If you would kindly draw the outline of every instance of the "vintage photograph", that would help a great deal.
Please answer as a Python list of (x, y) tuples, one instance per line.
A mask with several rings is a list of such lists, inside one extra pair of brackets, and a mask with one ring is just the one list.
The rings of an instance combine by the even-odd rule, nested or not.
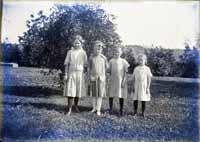
[(1, 101), (0, 118), (1, 134), (0, 141), (7, 142), (132, 142), (200, 142), (200, 78), (199, 74), (200, 64), (200, 1), (184, 0), (165, 1), (129, 0), (36, 0), (1, 0), (1, 44), (0, 59)]

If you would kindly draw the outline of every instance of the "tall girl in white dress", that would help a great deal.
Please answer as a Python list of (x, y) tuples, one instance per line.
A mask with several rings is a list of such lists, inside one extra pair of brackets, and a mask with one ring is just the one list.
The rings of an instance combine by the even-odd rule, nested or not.
[(78, 35), (75, 38), (74, 42), (73, 40), (73, 45), (72, 49), (68, 51), (64, 64), (65, 66), (65, 71), (64, 92), (64, 96), (67, 96), (68, 98), (68, 107), (69, 107), (67, 115), (70, 115), (72, 111), (73, 100), (74, 100), (75, 108), (77, 112), (79, 112), (78, 105), (79, 98), (84, 94), (83, 83), (84, 79), (83, 75), (84, 67), (86, 67), (87, 63), (87, 57), (86, 52), (82, 49), (83, 41), (82, 37)]

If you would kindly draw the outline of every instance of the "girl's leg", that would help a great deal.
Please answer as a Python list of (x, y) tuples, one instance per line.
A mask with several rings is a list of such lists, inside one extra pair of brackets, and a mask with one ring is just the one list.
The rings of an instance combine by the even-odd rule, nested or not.
[(98, 97), (97, 100), (97, 115), (101, 115), (101, 109), (102, 101), (102, 97)]
[(142, 115), (144, 118), (144, 113), (146, 106), (146, 105), (145, 101), (142, 101)]
[(138, 101), (139, 100), (135, 100), (133, 101), (134, 109), (134, 114), (133, 115), (137, 114)]
[(74, 102), (76, 112), (80, 112), (78, 107), (79, 97), (75, 97)]
[(96, 110), (97, 102), (97, 98), (95, 97), (93, 97), (92, 100), (93, 109), (91, 111), (93, 114)]
[(68, 97), (68, 109), (69, 107), (67, 115), (69, 116), (71, 114), (72, 110), (73, 98), (74, 97)]
[(124, 115), (123, 114), (123, 110), (124, 100), (123, 98), (119, 98), (120, 110), (120, 116)]
[(111, 114), (112, 113), (113, 103), (113, 98), (109, 98), (109, 109), (110, 107), (109, 113)]

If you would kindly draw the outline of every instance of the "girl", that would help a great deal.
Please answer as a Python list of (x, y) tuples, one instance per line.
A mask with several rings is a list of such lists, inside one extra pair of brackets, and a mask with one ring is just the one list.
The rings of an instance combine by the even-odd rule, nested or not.
[(92, 57), (90, 60), (89, 75), (90, 73), (90, 94), (93, 98), (93, 110), (92, 108), (91, 112), (96, 112), (97, 110), (97, 115), (99, 116), (101, 115), (101, 111), (102, 97), (106, 96), (105, 95), (105, 91), (106, 75), (106, 70), (108, 66), (107, 60), (106, 57), (102, 54), (102, 49), (104, 45), (103, 44), (101, 41), (95, 41), (94, 46), (94, 52)]
[(113, 98), (119, 98), (120, 114), (121, 117), (123, 114), (123, 109), (124, 99), (127, 98), (127, 87), (126, 78), (126, 74), (128, 70), (129, 64), (126, 60), (120, 57), (122, 52), (121, 48), (118, 47), (114, 49), (114, 55), (112, 59), (110, 60), (109, 64), (110, 80), (109, 93), (109, 97), (110, 115), (112, 112), (113, 102)]
[(133, 74), (134, 92), (133, 99), (134, 111), (134, 115), (137, 114), (138, 101), (141, 101), (142, 103), (142, 116), (144, 117), (145, 106), (145, 102), (148, 101), (150, 101), (150, 86), (152, 74), (149, 67), (145, 65), (147, 61), (147, 59), (146, 55), (142, 54), (141, 53), (138, 57), (138, 60), (139, 66), (137, 66), (134, 70)]
[(64, 92), (64, 96), (67, 96), (68, 98), (68, 107), (69, 107), (67, 115), (70, 115), (72, 110), (72, 105), (74, 99), (75, 108), (77, 112), (79, 112), (78, 105), (79, 98), (81, 97), (83, 92), (84, 92), (83, 85), (82, 80), (83, 82), (83, 72), (84, 68), (87, 64), (87, 57), (86, 52), (82, 49), (83, 41), (82, 37), (80, 35), (76, 35), (78, 36), (75, 36), (75, 40), (73, 41), (73, 45), (72, 49), (68, 51), (64, 64), (65, 66), (65, 79)]

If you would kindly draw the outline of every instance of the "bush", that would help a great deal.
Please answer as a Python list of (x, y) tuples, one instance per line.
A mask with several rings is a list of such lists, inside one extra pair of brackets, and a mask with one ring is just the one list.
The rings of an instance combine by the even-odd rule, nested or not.
[(176, 71), (177, 67), (176, 60), (174, 56), (173, 50), (160, 48), (156, 47), (157, 48), (146, 49), (147, 61), (148, 66), (150, 67), (152, 72), (154, 76), (174, 76), (176, 75)]
[(182, 70), (182, 74), (181, 76), (183, 77), (198, 78), (198, 73), (200, 65), (200, 61), (199, 52), (197, 48), (195, 47), (194, 46), (192, 50), (189, 46), (186, 46), (184, 52), (180, 57), (180, 62), (179, 64), (181, 72)]

